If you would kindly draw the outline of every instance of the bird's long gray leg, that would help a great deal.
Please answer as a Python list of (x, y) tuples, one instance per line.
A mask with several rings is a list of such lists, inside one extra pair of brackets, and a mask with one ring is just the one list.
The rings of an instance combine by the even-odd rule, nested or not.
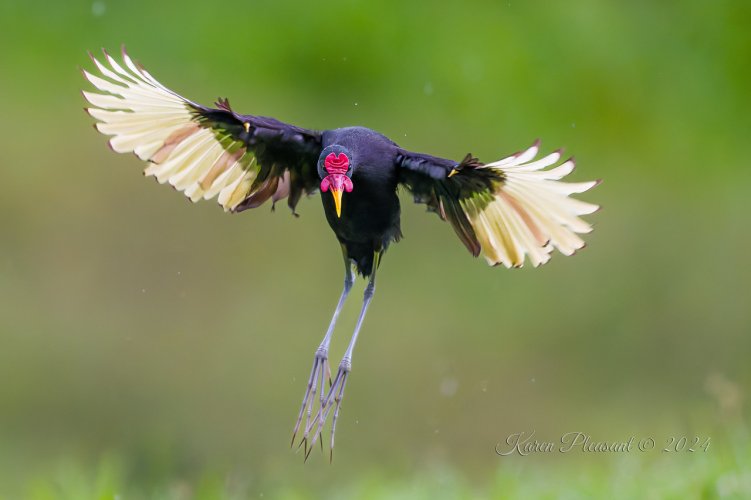
[[(375, 251), (374, 255), (372, 271), (364, 293), (362, 307), (351, 340), (339, 365), (338, 372), (323, 403), (317, 415), (318, 427), (313, 436), (312, 447), (319, 436), (333, 406), (334, 414), (332, 420), (330, 456), (331, 461), (333, 458), (333, 452), (336, 422), (339, 412), (347, 379), (351, 369), (352, 354), (364, 319), (369, 305), (373, 297), (375, 290), (376, 271), (380, 260), (381, 251)], [(315, 419), (306, 429), (305, 435), (307, 436), (309, 432), (316, 423)], [(335, 404), (332, 405), (332, 399)]]
[[(293, 432), (291, 445), (293, 445), (307, 407), (307, 416), (305, 428), (309, 426), (312, 409), (318, 383), (320, 386), (320, 403), (322, 408), (324, 401), (325, 387), (324, 382), (326, 373), (330, 382), (330, 372), (328, 364), (328, 352), (331, 339), (337, 320), (354, 282), (354, 275), (352, 271), (352, 263), (343, 244), (342, 251), (345, 267), (344, 286), (326, 334), (315, 352), (313, 365), (299, 414)], [(307, 433), (303, 438), (303, 443), (307, 438)]]

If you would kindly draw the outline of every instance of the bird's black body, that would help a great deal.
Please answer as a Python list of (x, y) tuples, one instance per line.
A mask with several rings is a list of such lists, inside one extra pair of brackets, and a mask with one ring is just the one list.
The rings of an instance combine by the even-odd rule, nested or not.
[(328, 222), (340, 243), (344, 246), (348, 256), (355, 262), (359, 273), (367, 277), (372, 271), (373, 256), (375, 251), (385, 250), (392, 241), (397, 241), (401, 238), (400, 223), (400, 207), (397, 191), (399, 177), (395, 162), (398, 147), (391, 140), (375, 131), (362, 127), (349, 127), (322, 132), (322, 147), (337, 145), (346, 149), (352, 157), (351, 161), (355, 165), (351, 176), (354, 186), (353, 193), (344, 196), (342, 200), (341, 216), (337, 217), (332, 197), (326, 193), (321, 193), (322, 202)]
[[(289, 125), (272, 118), (238, 114), (231, 109), (227, 100), (219, 100), (215, 109), (189, 102), (198, 124), (218, 135), (226, 134), (234, 140), (233, 144), (246, 150), (257, 159), (260, 170), (246, 198), (230, 208), (235, 212), (257, 207), (273, 196), (274, 201), (286, 196), (293, 213), (302, 193), (314, 193), (326, 172), (320, 168), (328, 151), (346, 152), (352, 171), (348, 172), (355, 189), (341, 198), (342, 213), (337, 217), (332, 196), (322, 193), (322, 201), (329, 224), (362, 275), (367, 276), (372, 272), (373, 251), (385, 250), (391, 242), (400, 240), (401, 234), (399, 219), (400, 209), (397, 188), (401, 185), (411, 192), (416, 203), (425, 203), (430, 210), (449, 222), (463, 243), (474, 256), (480, 255), (480, 244), (465, 210), (460, 207), (461, 200), (481, 194), (486, 195), (502, 181), (502, 174), (493, 170), (477, 169), (483, 165), (469, 154), (460, 162), (405, 150), (382, 134), (364, 127), (347, 127), (320, 132)], [(452, 170), (462, 171), (463, 175), (448, 179)], [(283, 188), (281, 178), (288, 177)]]
[[(352, 362), (352, 353), (367, 310), (374, 293), (378, 263), (389, 244), (401, 238), (398, 187), (406, 188), (414, 198), (451, 225), (461, 241), (474, 256), (483, 254), (490, 264), (521, 267), (527, 257), (535, 267), (548, 261), (554, 248), (569, 256), (585, 244), (576, 234), (589, 232), (592, 227), (578, 216), (592, 213), (599, 207), (568, 196), (591, 189), (597, 182), (567, 183), (558, 181), (573, 170), (573, 159), (545, 171), (560, 160), (560, 150), (533, 162), (539, 148), (538, 142), (527, 150), (486, 165), (467, 154), (460, 162), (405, 150), (383, 135), (361, 126), (317, 131), (288, 124), (273, 118), (235, 113), (226, 99), (220, 99), (214, 108), (195, 103), (166, 88), (122, 51), (124, 67), (105, 52), (106, 65), (92, 57), (99, 74), (83, 73), (99, 92), (82, 92), (92, 106), (86, 110), (99, 121), (95, 128), (111, 137), (110, 146), (115, 152), (133, 153), (148, 163), (144, 173), (172, 186), (194, 201), (215, 198), (226, 211), (239, 212), (286, 198), (293, 214), (301, 197), (320, 191), (325, 215), (343, 250), (344, 287), (326, 334), (316, 350), (313, 365), (293, 434), (293, 443), (301, 424), (304, 432), (301, 441), (309, 455), (331, 413), (331, 449), (334, 445), (335, 427)], [(327, 354), (337, 319), (354, 282), (353, 266), (368, 279), (357, 323), (335, 378), (331, 380)], [(320, 402), (313, 414), (317, 390)]]

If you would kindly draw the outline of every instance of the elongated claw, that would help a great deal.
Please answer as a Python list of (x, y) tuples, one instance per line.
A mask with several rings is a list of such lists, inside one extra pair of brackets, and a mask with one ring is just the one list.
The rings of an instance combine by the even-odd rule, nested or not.
[(333, 450), (336, 422), (340, 410), (341, 402), (351, 366), (349, 360), (343, 360), (332, 384), (316, 415), (306, 428), (303, 439), (307, 440), (312, 434), (312, 440), (306, 454), (306, 460), (316, 441), (321, 438), (323, 428), (333, 408), (334, 415), (332, 420), (330, 462), (333, 458)]
[[(325, 381), (324, 373), (330, 373), (328, 364), (326, 351), (319, 349), (315, 355), (313, 365), (299, 413), (294, 428), (290, 448), (294, 445), (295, 439), (300, 428), (304, 414), (307, 414), (304, 428), (307, 429), (310, 425), (312, 412), (319, 381), (320, 383), (320, 400), (322, 405), (324, 398), (324, 387)], [(307, 431), (299, 443), (306, 448), (307, 455)]]
[(336, 424), (341, 404), (341, 400), (343, 399), (346, 382), (346, 373), (342, 380), (341, 386), (335, 398), (336, 404), (334, 414), (332, 420), (331, 435), (330, 448), (330, 464), (333, 460), (333, 454), (335, 435)]
[[(305, 455), (306, 462), (310, 452), (310, 451), (321, 433), (329, 412), (330, 405), (334, 391), (338, 388), (341, 375), (341, 370), (337, 375), (332, 384), (327, 395), (321, 398), (321, 402), (317, 412), (312, 420), (307, 420), (304, 433), (302, 437), (302, 442), (307, 442), (312, 436), (312, 440), (310, 444), (310, 448), (307, 449)], [(316, 428), (314, 433), (310, 434), (314, 427)]]

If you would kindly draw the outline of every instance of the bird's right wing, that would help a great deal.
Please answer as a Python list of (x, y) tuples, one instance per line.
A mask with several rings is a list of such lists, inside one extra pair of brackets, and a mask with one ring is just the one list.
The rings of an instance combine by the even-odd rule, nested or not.
[(534, 161), (539, 149), (539, 141), (527, 150), (489, 164), (484, 164), (469, 155), (459, 162), (399, 149), (396, 160), (400, 175), (400, 182), (410, 190), (418, 203), (424, 203), (444, 220), (448, 220), (461, 240), (474, 256), (482, 254), (491, 265), (502, 264), (506, 267), (521, 267), (527, 256), (534, 267), (548, 262), (554, 248), (568, 256), (585, 245), (577, 233), (589, 233), (592, 226), (579, 217), (596, 211), (599, 206), (569, 197), (572, 194), (585, 192), (596, 185), (597, 181), (573, 183), (559, 181), (574, 169), (574, 160), (570, 159), (551, 169), (545, 170), (562, 159), (559, 150)]
[(275, 202), (286, 197), (293, 211), (302, 194), (309, 194), (319, 187), (316, 163), (321, 150), (321, 133), (293, 126), (271, 118), (237, 114), (231, 109), (227, 100), (220, 100), (215, 109), (203, 106), (186, 99), (164, 86), (138, 65), (122, 50), (123, 66), (105, 52), (106, 65), (92, 57), (99, 74), (84, 71), (84, 77), (101, 92), (83, 92), (84, 97), (92, 105), (86, 111), (98, 121), (97, 130), (112, 137), (109, 142), (112, 149), (118, 153), (134, 152), (140, 159), (150, 162), (144, 173), (154, 177), (161, 183), (168, 183), (194, 201), (216, 197), (226, 211), (237, 211), (257, 207), (269, 199)]

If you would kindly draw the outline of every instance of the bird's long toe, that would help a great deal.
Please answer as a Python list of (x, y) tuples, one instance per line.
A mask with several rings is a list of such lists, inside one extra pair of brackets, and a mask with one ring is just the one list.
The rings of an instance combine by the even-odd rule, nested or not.
[[(328, 364), (327, 353), (320, 348), (316, 353), (304, 396), (298, 416), (296, 421), (290, 446), (294, 445), (296, 437), (302, 423), (303, 417), (306, 414), (306, 421), (304, 427), (307, 430), (311, 422), (311, 418), (316, 394), (320, 388), (320, 404), (323, 405), (325, 390), (325, 384), (326, 374), (330, 382), (330, 370)], [(299, 444), (305, 444), (308, 433), (306, 432)]]
[(333, 414), (331, 432), (331, 442), (330, 461), (333, 457), (333, 450), (336, 422), (340, 409), (345, 387), (351, 367), (351, 363), (347, 360), (343, 360), (325, 398), (322, 399), (321, 405), (316, 415), (306, 428), (304, 435), (302, 439), (307, 441), (312, 435), (312, 440), (306, 452), (306, 460), (319, 437), (322, 441), (322, 432), (326, 422), (333, 408)]
[(331, 436), (330, 447), (330, 462), (334, 461), (333, 460), (333, 452), (335, 440), (335, 432), (337, 420), (339, 413), (342, 399), (343, 399), (346, 382), (347, 378), (345, 373), (343, 379), (339, 389), (335, 397), (335, 408), (334, 413), (332, 419)]

